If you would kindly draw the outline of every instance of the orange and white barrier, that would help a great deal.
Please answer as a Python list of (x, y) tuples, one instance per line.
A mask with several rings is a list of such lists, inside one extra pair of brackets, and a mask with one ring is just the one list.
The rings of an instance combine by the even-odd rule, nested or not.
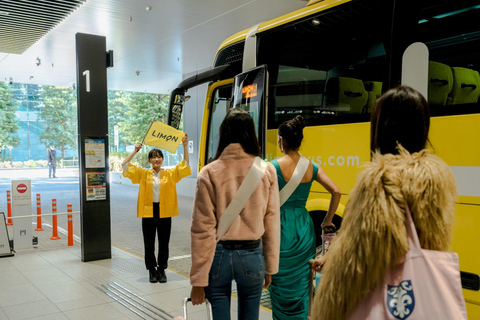
[(11, 195), (11, 191), (9, 190), (7, 190), (7, 206), (8, 216), (7, 225), (13, 225), (12, 219), (12, 212)]
[(73, 246), (73, 229), (72, 212), (72, 204), (67, 204), (68, 219), (68, 241), (67, 246)]
[(57, 208), (56, 199), (52, 199), (52, 226), (53, 224), (52, 231), (52, 237), (49, 239), (53, 240), (57, 240), (61, 238), (58, 235), (57, 217), (56, 212), (57, 214)]
[(45, 230), (42, 228), (41, 209), (41, 199), (40, 194), (36, 194), (37, 206), (37, 229), (36, 227), (35, 231), (43, 231)]

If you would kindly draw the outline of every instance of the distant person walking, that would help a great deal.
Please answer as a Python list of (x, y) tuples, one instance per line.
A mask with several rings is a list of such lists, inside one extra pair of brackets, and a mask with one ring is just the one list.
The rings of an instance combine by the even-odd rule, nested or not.
[[(49, 168), (49, 178), (57, 178), (55, 174), (56, 174), (56, 150), (55, 150), (53, 145), (51, 145), (47, 152), (47, 160)], [(53, 175), (52, 177), (52, 173), (53, 171)]]

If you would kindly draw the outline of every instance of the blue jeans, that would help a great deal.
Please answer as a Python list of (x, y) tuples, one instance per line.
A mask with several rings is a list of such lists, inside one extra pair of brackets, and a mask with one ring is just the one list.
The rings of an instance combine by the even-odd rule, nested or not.
[(237, 282), (238, 301), (238, 320), (255, 320), (259, 318), (259, 313), (260, 301), (264, 279), (265, 265), (261, 243), (246, 246), (240, 249), (229, 249), (227, 245), (217, 244), (215, 255), (209, 275), (209, 285), (205, 289), (205, 295), (212, 305), (213, 317), (214, 320), (230, 320), (231, 283), (233, 279)]
[(55, 178), (56, 168), (55, 166), (49, 166), (49, 177), (53, 176), (51, 174), (53, 170), (53, 175)]

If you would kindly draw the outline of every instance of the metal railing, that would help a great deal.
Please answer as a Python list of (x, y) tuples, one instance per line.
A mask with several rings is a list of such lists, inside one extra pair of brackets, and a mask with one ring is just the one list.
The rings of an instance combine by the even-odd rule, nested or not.
[[(60, 166), (61, 168), (65, 168), (66, 166), (71, 167), (78, 167), (78, 159), (74, 158), (73, 159), (69, 159), (65, 160), (64, 159), (60, 159)], [(72, 163), (69, 165), (67, 165), (67, 163)]]

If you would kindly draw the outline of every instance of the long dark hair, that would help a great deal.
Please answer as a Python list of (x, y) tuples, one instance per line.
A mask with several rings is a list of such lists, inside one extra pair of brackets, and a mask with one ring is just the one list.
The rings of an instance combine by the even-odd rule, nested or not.
[(215, 156), (215, 160), (219, 158), (222, 153), (227, 146), (232, 143), (239, 143), (243, 148), (246, 153), (256, 156), (261, 156), (260, 148), (255, 131), (255, 126), (252, 117), (245, 111), (241, 109), (235, 108), (228, 111), (220, 127), (219, 134), (220, 135), (218, 148)]
[(381, 154), (398, 154), (397, 143), (401, 144), (409, 153), (417, 152), (425, 148), (428, 140), (428, 135), (430, 123), (430, 109), (428, 104), (424, 97), (417, 91), (411, 87), (403, 86), (399, 86), (384, 93), (377, 101), (371, 116), (371, 151), (374, 152), (378, 150)]
[(284, 148), (287, 148), (291, 150), (296, 151), (300, 148), (303, 138), (303, 128), (306, 126), (306, 122), (302, 116), (298, 115), (296, 117), (290, 120), (284, 122), (279, 126), (278, 131), (278, 135), (283, 138), (283, 140), (285, 143)]

